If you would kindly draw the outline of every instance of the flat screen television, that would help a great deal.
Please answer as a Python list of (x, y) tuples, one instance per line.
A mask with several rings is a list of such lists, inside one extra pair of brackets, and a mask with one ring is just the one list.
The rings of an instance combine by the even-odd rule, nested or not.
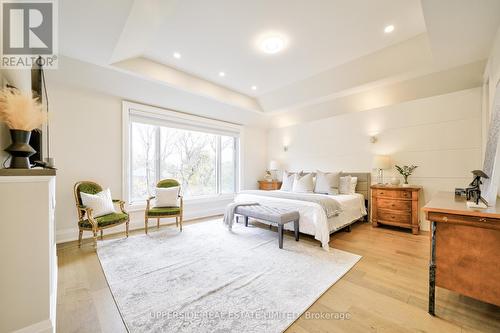
[[(36, 161), (43, 161), (43, 131), (39, 129), (32, 130), (32, 132), (29, 144), (36, 150), (36, 153), (29, 158), (31, 165)], [(43, 104), (43, 99), (42, 90), (43, 86), (42, 77), (42, 69), (39, 65), (34, 64), (31, 70), (31, 86), (32, 92), (34, 97), (38, 97)]]

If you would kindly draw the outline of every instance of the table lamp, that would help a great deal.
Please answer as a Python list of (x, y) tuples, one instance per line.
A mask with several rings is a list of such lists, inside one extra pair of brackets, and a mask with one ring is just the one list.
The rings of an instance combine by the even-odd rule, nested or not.
[(383, 171), (384, 169), (388, 169), (392, 166), (391, 165), (390, 157), (386, 155), (375, 155), (373, 159), (373, 168), (378, 170), (378, 175), (377, 180), (378, 184), (383, 184)]
[(269, 166), (269, 171), (273, 172), (272, 173), (272, 176), (273, 180), (276, 180), (276, 171), (279, 170), (279, 163), (275, 160), (271, 160)]

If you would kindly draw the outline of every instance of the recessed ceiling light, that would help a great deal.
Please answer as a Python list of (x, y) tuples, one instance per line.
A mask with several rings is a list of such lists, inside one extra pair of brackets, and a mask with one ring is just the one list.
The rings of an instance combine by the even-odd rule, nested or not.
[(259, 43), (259, 46), (262, 51), (269, 54), (273, 54), (277, 53), (281, 51), (285, 48), (286, 44), (286, 42), (285, 38), (279, 35), (268, 35), (261, 39)]
[(384, 30), (385, 33), (389, 33), (393, 32), (395, 28), (394, 25), (389, 25), (385, 27)]
[(173, 55), (174, 58), (179, 59), (181, 58), (181, 54), (177, 52), (174, 52)]
[(257, 90), (257, 85), (256, 87), (255, 85), (250, 88), (253, 90)]
[(221, 77), (224, 77), (225, 76), (225, 72), (219, 72), (219, 74), (217, 74)]

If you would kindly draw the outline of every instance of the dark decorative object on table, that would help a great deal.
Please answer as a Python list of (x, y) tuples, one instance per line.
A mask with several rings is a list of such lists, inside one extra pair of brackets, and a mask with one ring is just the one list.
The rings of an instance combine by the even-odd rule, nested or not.
[(29, 145), (31, 135), (31, 131), (27, 131), (21, 130), (10, 129), (10, 133), (12, 144), (8, 146), (5, 150), (7, 152), (11, 155), (11, 159), (10, 168), (21, 168), (25, 169), (30, 168), (30, 164), (29, 157), (37, 152)]
[(466, 198), (468, 201), (472, 201), (476, 203), (476, 205), (478, 205), (480, 200), (485, 200), (481, 198), (481, 194), (480, 185), (482, 184), (481, 179), (482, 178), (488, 179), (489, 177), (483, 171), (479, 170), (475, 170), (471, 172), (475, 175), (473, 180), (465, 190), (466, 192)]
[(6, 88), (0, 91), (0, 121), (4, 122), (10, 130), (10, 134), (12, 142), (5, 150), (11, 155), (11, 159), (10, 168), (17, 169), (27, 169), (31, 167), (29, 159), (36, 151), (28, 144), (31, 136), (31, 132), (39, 127), (46, 122), (47, 116), (43, 110), (38, 98), (33, 98), (29, 93), (25, 93), (13, 88)]

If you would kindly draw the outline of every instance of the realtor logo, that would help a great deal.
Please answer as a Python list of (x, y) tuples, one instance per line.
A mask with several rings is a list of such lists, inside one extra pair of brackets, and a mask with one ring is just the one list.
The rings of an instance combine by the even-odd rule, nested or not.
[(38, 65), (42, 65), (46, 68), (54, 68), (57, 64), (56, 48), (57, 4), (55, 0), (35, 0), (27, 1), (1, 0), (1, 15), (2, 19), (1, 30), (2, 41), (1, 68), (31, 68), (36, 60)]

